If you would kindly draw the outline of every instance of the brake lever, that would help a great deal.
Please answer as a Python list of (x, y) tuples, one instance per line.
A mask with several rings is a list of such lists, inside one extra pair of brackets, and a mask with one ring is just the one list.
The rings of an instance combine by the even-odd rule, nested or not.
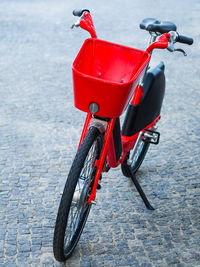
[(173, 52), (179, 52), (183, 53), (184, 56), (187, 56), (187, 54), (183, 49), (179, 48), (175, 49), (174, 47), (170, 46), (167, 48), (168, 51)]
[(183, 53), (184, 56), (187, 56), (187, 54), (183, 49), (179, 48), (173, 50), (179, 52)]
[(174, 46), (176, 38), (176, 32), (172, 31), (169, 32), (171, 36), (170, 39), (169, 44), (167, 48), (168, 51), (173, 52), (175, 51)]
[(78, 19), (76, 23), (75, 21), (74, 25), (73, 23), (72, 26), (69, 28), (73, 29), (75, 27), (79, 27), (80, 25), (80, 19)]
[(169, 46), (168, 44), (167, 50), (171, 52), (179, 52), (183, 53), (184, 56), (187, 56), (186, 52), (182, 49), (180, 48), (175, 49), (174, 46), (175, 43), (177, 39), (177, 35), (178, 36), (176, 32), (174, 31), (170, 31), (169, 33), (171, 34), (170, 41)]

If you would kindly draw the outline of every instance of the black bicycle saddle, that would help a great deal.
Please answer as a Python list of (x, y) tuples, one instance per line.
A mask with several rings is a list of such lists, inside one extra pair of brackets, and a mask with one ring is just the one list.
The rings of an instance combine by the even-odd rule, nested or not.
[(140, 28), (148, 31), (162, 33), (160, 34), (166, 33), (170, 31), (176, 31), (177, 27), (176, 26), (173, 22), (167, 21), (160, 21), (154, 18), (147, 18), (143, 20), (142, 21), (140, 24)]

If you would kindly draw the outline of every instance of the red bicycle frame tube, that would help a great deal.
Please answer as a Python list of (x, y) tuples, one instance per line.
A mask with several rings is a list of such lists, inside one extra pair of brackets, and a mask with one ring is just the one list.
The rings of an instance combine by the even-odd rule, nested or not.
[(86, 119), (84, 125), (81, 136), (78, 147), (78, 150), (80, 146), (87, 133), (90, 121), (92, 117), (92, 114), (91, 113), (87, 113)]
[(113, 134), (110, 139), (110, 140), (107, 153), (107, 157), (106, 159), (109, 167), (114, 168), (119, 165), (117, 161), (116, 160), (115, 145), (114, 146)]
[(136, 105), (138, 105), (140, 102), (142, 98), (143, 94), (142, 89), (144, 88), (140, 85), (139, 84), (135, 90), (131, 104)]

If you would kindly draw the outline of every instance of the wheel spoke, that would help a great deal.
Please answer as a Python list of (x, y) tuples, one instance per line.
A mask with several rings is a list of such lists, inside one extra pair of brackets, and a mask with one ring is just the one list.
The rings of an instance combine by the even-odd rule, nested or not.
[(71, 207), (70, 212), (70, 219), (71, 219), (69, 227), (68, 241), (70, 241), (72, 233), (74, 221), (74, 218), (77, 212), (77, 211), (76, 209), (75, 214), (73, 214), (73, 210)]

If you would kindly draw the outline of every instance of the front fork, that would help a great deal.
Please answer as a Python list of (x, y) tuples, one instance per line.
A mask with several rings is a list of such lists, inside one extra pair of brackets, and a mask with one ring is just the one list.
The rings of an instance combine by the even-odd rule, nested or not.
[(92, 190), (92, 191), (88, 200), (88, 204), (95, 203), (94, 201), (96, 196), (96, 192), (99, 180), (104, 166), (104, 164), (106, 157), (108, 149), (108, 147), (110, 140), (112, 136), (113, 130), (115, 123), (116, 118), (112, 118), (108, 123), (104, 138), (104, 142), (103, 147), (100, 158), (99, 160), (96, 160), (95, 165), (97, 167), (96, 176), (95, 174), (94, 184)]
[(108, 122), (101, 121), (97, 119), (93, 118), (91, 113), (88, 113), (86, 118), (81, 137), (78, 148), (79, 148), (82, 142), (86, 135), (89, 128), (92, 127), (97, 127), (101, 132), (105, 132), (104, 139), (103, 150), (102, 148), (100, 159), (95, 161), (95, 165), (97, 168), (96, 174), (95, 176), (93, 188), (88, 200), (88, 204), (94, 204), (95, 202), (97, 186), (103, 169), (108, 149), (109, 144), (113, 133), (113, 129), (115, 124), (116, 119), (115, 118), (111, 118)]

